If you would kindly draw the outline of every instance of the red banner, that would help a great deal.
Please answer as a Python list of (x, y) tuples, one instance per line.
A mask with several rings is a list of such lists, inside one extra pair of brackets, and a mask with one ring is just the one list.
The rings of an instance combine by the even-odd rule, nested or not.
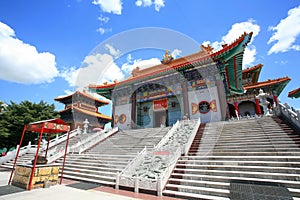
[(155, 111), (159, 110), (163, 110), (168, 109), (168, 99), (160, 99), (158, 100), (154, 100), (153, 103), (153, 110)]

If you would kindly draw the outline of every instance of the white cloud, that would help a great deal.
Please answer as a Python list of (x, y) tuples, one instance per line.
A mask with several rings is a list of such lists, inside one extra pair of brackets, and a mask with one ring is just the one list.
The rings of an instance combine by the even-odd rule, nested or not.
[[(121, 69), (127, 73), (131, 73), (131, 72), (134, 68), (139, 67), (141, 69), (145, 69), (151, 67), (155, 65), (161, 64), (161, 61), (157, 58), (149, 58), (151, 59), (144, 60), (140, 59), (132, 61), (132, 60), (129, 61), (121, 66)], [(131, 59), (131, 54), (130, 57)]]
[(155, 9), (158, 13), (159, 12), (161, 8), (165, 6), (164, 1), (165, 0), (154, 0)]
[(108, 44), (105, 44), (105, 48), (108, 50), (111, 55), (115, 57), (119, 56), (121, 52), (120, 51), (119, 49), (115, 49), (112, 45)]
[(53, 80), (59, 73), (56, 67), (55, 56), (48, 52), (38, 52), (36, 48), (29, 44), (25, 43), (17, 38), (13, 29), (4, 23), (0, 22), (0, 68), (1, 72), (0, 75), (0, 79), (12, 82), (27, 84), (33, 84), (48, 83), (53, 81)]
[(96, 31), (100, 33), (102, 35), (107, 32), (111, 32), (113, 30), (111, 28), (109, 29), (101, 27), (96, 30)]
[(102, 15), (101, 14), (99, 18), (98, 16), (98, 20), (102, 23), (106, 23), (105, 24), (108, 22), (110, 18)]
[(178, 49), (174, 49), (171, 53), (171, 54), (174, 59), (181, 55), (182, 51)]
[(61, 77), (65, 78), (69, 85), (77, 88), (82, 89), (90, 84), (101, 84), (104, 82), (112, 82), (116, 79), (119, 81), (125, 77), (120, 68), (116, 64), (112, 55), (106, 54), (96, 54), (92, 55), (86, 56), (83, 62), (83, 67), (78, 69), (72, 68), (61, 73)]
[(300, 6), (297, 7), (289, 10), (288, 12), (288, 16), (284, 19), (281, 20), (279, 24), (275, 27), (270, 27), (269, 30), (271, 30), (275, 32), (270, 39), (269, 38), (268, 44), (275, 42), (275, 43), (270, 49), (268, 52), (268, 56), (269, 55), (273, 53), (285, 52), (291, 50), (293, 50), (300, 51), (300, 45), (294, 45), (295, 42), (300, 33)]
[(165, 6), (164, 1), (165, 0), (152, 0), (154, 1), (150, 0), (136, 0), (135, 4), (137, 5), (135, 6), (142, 7), (149, 7), (153, 5), (154, 5), (155, 10), (158, 12), (159, 12), (161, 8)]
[(123, 14), (122, 13), (122, 1), (120, 0), (94, 0), (93, 3), (95, 5), (99, 5), (102, 11), (104, 12), (111, 13), (119, 15)]
[(253, 45), (251, 45), (253, 40), (258, 34), (260, 30), (260, 26), (256, 24), (254, 20), (251, 19), (245, 22), (237, 23), (233, 24), (231, 28), (226, 35), (222, 37), (222, 41), (220, 42), (216, 41), (212, 43), (209, 41), (204, 41), (203, 44), (205, 45), (210, 44), (214, 49), (214, 51), (220, 50), (222, 47), (221, 45), (225, 43), (227, 44), (231, 44), (236, 39), (240, 37), (244, 32), (248, 33), (253, 32), (252, 38), (251, 41), (245, 49), (243, 63), (243, 68), (251, 67), (254, 63), (256, 54), (256, 47)]

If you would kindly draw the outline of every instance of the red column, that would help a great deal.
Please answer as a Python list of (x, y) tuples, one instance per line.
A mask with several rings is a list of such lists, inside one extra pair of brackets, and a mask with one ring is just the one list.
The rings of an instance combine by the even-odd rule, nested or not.
[(259, 101), (258, 99), (255, 99), (256, 113), (257, 115), (261, 115), (261, 111)]
[(236, 117), (240, 116), (239, 115), (238, 102), (234, 102), (234, 106), (236, 111), (237, 111), (238, 116)]
[(20, 141), (19, 146), (17, 150), (16, 156), (15, 158), (13, 167), (11, 173), (8, 184), (9, 185), (11, 184), (12, 178), (13, 175), (15, 170), (16, 164), (19, 154), (20, 150), (24, 137), (24, 135), (27, 129), (27, 125), (24, 125), (24, 126), (22, 134)]
[(278, 97), (275, 95), (273, 95), (273, 98), (276, 106), (278, 106)]

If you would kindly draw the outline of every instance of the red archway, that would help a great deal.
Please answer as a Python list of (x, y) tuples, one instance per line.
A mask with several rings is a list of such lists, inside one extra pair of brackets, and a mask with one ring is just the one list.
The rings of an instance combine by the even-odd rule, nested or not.
[(32, 181), (37, 162), (40, 146), (42, 139), (42, 135), (47, 133), (48, 137), (48, 141), (47, 146), (45, 157), (47, 157), (48, 147), (49, 147), (50, 135), (63, 132), (67, 132), (68, 135), (67, 138), (64, 157), (61, 175), (60, 183), (60, 185), (62, 181), (65, 162), (70, 132), (70, 126), (65, 122), (59, 118), (56, 119), (53, 119), (40, 121), (31, 123), (26, 125), (24, 125), (24, 127), (20, 141), (19, 147), (17, 151), (14, 163), (9, 180), (8, 185), (10, 185), (12, 180), (12, 176), (13, 176), (16, 166), (17, 161), (19, 154), (20, 149), (26, 132), (32, 132), (39, 133), (39, 138), (36, 152), (32, 167), (31, 174), (29, 181), (28, 188), (26, 189), (30, 190), (31, 189)]

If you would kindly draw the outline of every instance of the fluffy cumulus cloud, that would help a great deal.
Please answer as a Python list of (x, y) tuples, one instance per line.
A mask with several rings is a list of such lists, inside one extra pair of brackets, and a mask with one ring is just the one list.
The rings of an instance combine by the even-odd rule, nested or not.
[(68, 82), (71, 87), (82, 89), (90, 84), (101, 84), (104, 82), (112, 82), (115, 80), (121, 81), (120, 80), (124, 79), (124, 74), (114, 61), (114, 57), (109, 54), (94, 54), (92, 55), (86, 56), (83, 62), (83, 66), (77, 69), (73, 68), (68, 69), (61, 72), (60, 76), (64, 78)]
[(249, 67), (253, 65), (255, 60), (256, 52), (256, 47), (251, 43), (258, 34), (260, 30), (260, 26), (256, 24), (254, 20), (250, 19), (249, 21), (233, 24), (232, 26), (228, 33), (222, 37), (222, 41), (217, 41), (213, 42), (207, 41), (203, 42), (204, 45), (210, 44), (214, 49), (215, 51), (221, 49), (222, 47), (221, 45), (225, 43), (228, 44), (232, 43), (236, 39), (241, 36), (244, 32), (248, 33), (253, 32), (252, 38), (250, 43), (245, 49), (243, 63), (243, 68)]
[(141, 69), (145, 69), (151, 67), (155, 65), (161, 64), (161, 63), (160, 59), (156, 58), (152, 58), (144, 60), (140, 59), (138, 59), (132, 60), (130, 53), (127, 58), (127, 63), (123, 64), (121, 67), (122, 70), (126, 73), (131, 73), (131, 72), (134, 68), (139, 67)]
[(22, 41), (17, 38), (13, 29), (4, 23), (0, 22), (0, 68), (1, 72), (0, 75), (0, 79), (12, 82), (20, 83), (25, 84), (33, 84), (48, 83), (52, 81), (59, 73), (56, 67), (55, 56), (48, 52), (38, 52), (35, 47)]
[(108, 44), (105, 44), (105, 47), (109, 52), (112, 56), (117, 57), (121, 54), (119, 53), (121, 53), (119, 49), (115, 49), (112, 45)]
[(99, 5), (102, 11), (104, 12), (120, 15), (122, 14), (122, 1), (120, 0), (94, 0), (93, 3), (95, 5)]
[(82, 67), (77, 69), (73, 67), (63, 70), (59, 75), (66, 80), (69, 84), (69, 86), (78, 88), (82, 89), (90, 84), (101, 84), (104, 82), (112, 82), (115, 80), (119, 81), (125, 78), (124, 74), (114, 61), (116, 57), (120, 54), (120, 50), (116, 49), (110, 44), (105, 44), (105, 49), (108, 50), (108, 53), (102, 53), (104, 54), (99, 53), (93, 54), (86, 56), (83, 62)]
[(174, 59), (181, 55), (182, 51), (178, 49), (174, 49), (171, 53), (171, 54)]
[(154, 1), (150, 0), (138, 0), (135, 2), (136, 6), (141, 7), (149, 7), (153, 5), (154, 5), (155, 10), (158, 12), (159, 12), (161, 8), (165, 6), (164, 2), (165, 4), (164, 0), (152, 0)]
[(291, 50), (293, 50), (300, 51), (300, 45), (294, 44), (296, 40), (300, 33), (300, 6), (297, 7), (289, 10), (288, 12), (288, 16), (284, 19), (282, 19), (278, 25), (274, 27), (270, 27), (269, 29), (274, 32), (271, 38), (269, 39), (268, 44), (274, 43), (275, 42), (268, 52), (268, 56), (269, 55), (273, 53), (285, 52)]

